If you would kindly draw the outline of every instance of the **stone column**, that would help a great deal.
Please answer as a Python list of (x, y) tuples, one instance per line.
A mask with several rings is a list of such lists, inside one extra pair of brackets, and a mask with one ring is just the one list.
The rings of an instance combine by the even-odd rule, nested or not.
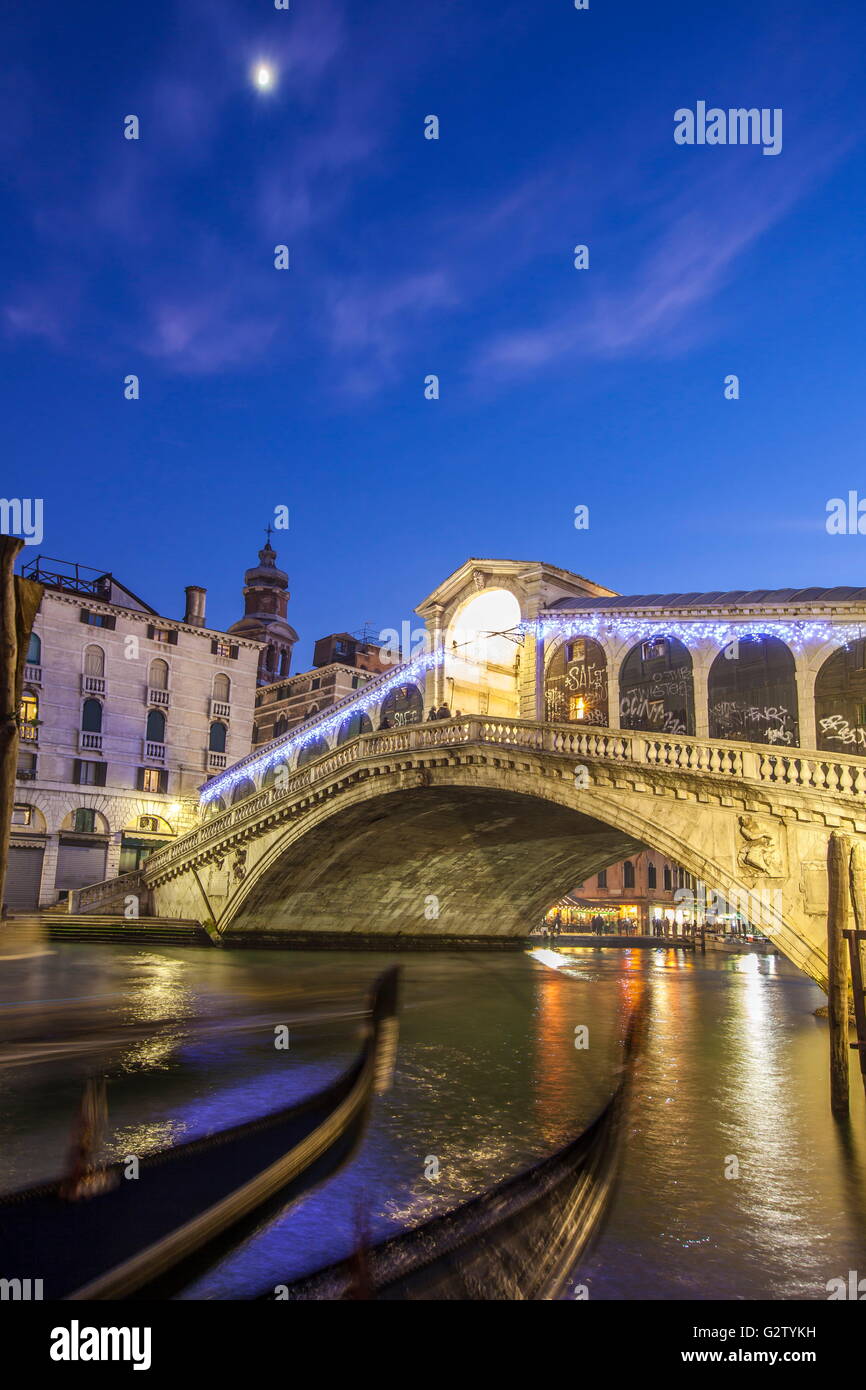
[(119, 873), (121, 851), (122, 831), (117, 831), (108, 838), (105, 872), (105, 878), (109, 879), (117, 877)]
[[(437, 708), (443, 703), (445, 688), (444, 662), (428, 669), (425, 676), (424, 689), (425, 708), (424, 713), (425, 720), (431, 706)], [(443, 610), (438, 604), (426, 621), (426, 625), (431, 653), (443, 648), (444, 630), (442, 624)]]
[(39, 895), (39, 907), (50, 906), (56, 901), (55, 881), (59, 851), (59, 834), (55, 832), (46, 836)]
[(807, 655), (801, 654), (795, 657), (796, 665), (795, 670), (798, 705), (799, 737), (799, 746), (808, 749), (817, 749), (817, 732), (814, 689), (817, 675), (809, 668)]
[(699, 649), (692, 649), (692, 671), (695, 718), (695, 736), (701, 738), (709, 738), (709, 700), (708, 687), (709, 671), (716, 654), (714, 650)]

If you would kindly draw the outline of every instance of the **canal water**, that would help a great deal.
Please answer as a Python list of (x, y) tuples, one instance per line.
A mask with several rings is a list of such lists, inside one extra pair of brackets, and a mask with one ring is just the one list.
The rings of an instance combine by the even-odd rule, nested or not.
[[(629, 1118), (621, 1180), (606, 1231), (579, 1273), (592, 1299), (825, 1299), (828, 1280), (866, 1271), (866, 1111), (858, 1070), (853, 1070), (851, 1123), (840, 1127), (829, 1118), (826, 1022), (814, 1016), (823, 994), (783, 958), (638, 949), (543, 949), (515, 953), (223, 952), (200, 949), (56, 944), (45, 955), (4, 963), (0, 1007), (0, 1189), (56, 1175), (64, 1159), (84, 1077), (108, 1076), (111, 1156), (142, 1153), (254, 1116), (319, 1088), (350, 1060), (358, 1047), (360, 1004), (376, 972), (396, 959), (403, 972), (400, 1046), (394, 1088), (379, 1100), (361, 1151), (340, 1175), (270, 1222), (191, 1288), (186, 1298), (247, 1298), (351, 1252), (361, 1231), (380, 1239), (468, 1197), (564, 1142), (587, 1123), (613, 1089), (624, 1020), (630, 1002), (649, 998), (649, 1024)], [(273, 1046), (278, 1023), (289, 1026), (289, 1050)]]

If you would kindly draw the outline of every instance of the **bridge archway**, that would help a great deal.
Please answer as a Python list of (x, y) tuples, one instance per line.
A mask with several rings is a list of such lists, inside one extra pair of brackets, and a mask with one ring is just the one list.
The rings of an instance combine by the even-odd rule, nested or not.
[(815, 705), (818, 748), (828, 752), (866, 754), (866, 639), (860, 639), (836, 650), (821, 665), (815, 681)]
[(517, 678), (518, 630), (522, 617), (520, 602), (514, 593), (504, 588), (491, 588), (480, 591), (459, 605), (453, 614), (445, 635), (445, 653), (444, 684), (447, 702), (453, 712), (488, 714), (492, 716), (517, 717), (519, 713), (519, 699)]
[(675, 637), (660, 633), (653, 637), (635, 644), (626, 655), (620, 668), (619, 680), (621, 728), (654, 731), (664, 734), (695, 734), (695, 708), (692, 657), (687, 647)]
[(763, 634), (754, 638), (744, 638), (719, 652), (710, 668), (708, 680), (709, 730), (712, 738), (791, 746), (799, 743), (798, 700), (795, 659), (788, 646), (779, 638)]
[(576, 635), (559, 643), (550, 656), (545, 675), (545, 719), (555, 723), (583, 723), (591, 726), (610, 727), (609, 716), (608, 674), (606, 653), (600, 643), (591, 637)]
[(373, 726), (370, 718), (366, 712), (360, 711), (349, 715), (341, 724), (336, 737), (336, 744), (340, 745), (353, 739), (359, 735), (372, 732)]
[[(676, 816), (660, 820), (655, 797), (624, 797), (620, 789), (593, 787), (576, 792), (570, 780), (541, 779), (531, 766), (505, 773), (494, 764), (484, 770), (492, 785), (479, 785), (478, 769), (449, 763), (418, 778), (393, 770), (355, 782), (337, 801), (315, 799), (303, 815), (281, 829), (249, 859), (246, 875), (232, 892), (217, 926), (239, 945), (246, 930), (278, 939), (293, 934), (478, 938), (523, 936), (566, 891), (612, 864), (650, 847), (732, 903), (744, 900), (737, 866), (715, 859), (711, 850), (726, 837), (720, 822), (711, 832), (685, 803)], [(819, 952), (787, 923), (782, 906), (767, 902), (768, 917), (758, 923), (776, 933), (781, 950), (818, 980), (825, 965)], [(721, 813), (730, 826), (736, 815)]]

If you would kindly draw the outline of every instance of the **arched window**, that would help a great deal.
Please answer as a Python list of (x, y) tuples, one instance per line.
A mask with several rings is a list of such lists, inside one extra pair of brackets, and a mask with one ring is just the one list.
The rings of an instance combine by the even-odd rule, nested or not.
[(605, 870), (598, 873), (598, 889), (607, 889), (607, 871)]
[(165, 714), (159, 710), (152, 709), (148, 712), (146, 728), (146, 739), (148, 742), (165, 743), (166, 718)]
[(786, 644), (776, 637), (763, 634), (726, 645), (715, 658), (708, 676), (709, 732), (712, 738), (768, 744), (795, 745), (799, 742), (798, 707), (794, 657)]
[(663, 885), (665, 891), (672, 891), (672, 878), (670, 866), (665, 866), (663, 872)]
[(225, 752), (226, 744), (226, 725), (218, 721), (215, 721), (210, 724), (208, 745), (209, 751), (221, 753)]
[(620, 669), (620, 714), (622, 728), (657, 732), (661, 734), (695, 734), (692, 660), (689, 651), (678, 639), (662, 634), (635, 645), (626, 656)]
[(309, 707), (307, 711), (305, 718), (310, 718), (318, 713), (319, 709), (318, 705), (314, 704)]
[(167, 662), (160, 658), (156, 658), (150, 663), (149, 682), (149, 687), (156, 690), (165, 691), (168, 687), (168, 680), (169, 670)]
[(635, 871), (633, 861), (625, 861), (623, 868), (623, 880), (624, 888), (635, 888)]
[(256, 789), (254, 783), (249, 779), (242, 779), (236, 786), (233, 791), (231, 800), (233, 805), (243, 800), (255, 793)]
[(288, 719), (282, 714), (277, 720), (274, 727), (274, 731), (273, 735), (275, 738), (284, 735), (288, 729)]
[(229, 676), (219, 672), (214, 678), (213, 687), (213, 697), (215, 701), (226, 703), (230, 702), (230, 689), (231, 685)]
[(266, 648), (265, 657), (265, 666), (267, 671), (275, 674), (277, 666), (277, 657), (275, 649), (271, 644)]
[(84, 674), (87, 676), (100, 678), (104, 676), (104, 653), (102, 648), (95, 644), (90, 644), (85, 648), (84, 659)]
[(26, 661), (29, 664), (37, 665), (41, 663), (41, 638), (35, 633), (31, 633), (29, 640)]
[(647, 878), (648, 888), (655, 889), (657, 886), (657, 872), (655, 864), (650, 861), (647, 870)]
[(561, 644), (552, 657), (545, 676), (545, 718), (551, 722), (573, 722), (604, 727), (608, 727), (608, 679), (605, 653), (598, 642), (588, 637), (575, 637)]
[(83, 732), (100, 733), (102, 729), (102, 704), (98, 699), (89, 698), (84, 701), (82, 711), (82, 720), (81, 727)]
[(31, 690), (24, 690), (19, 705), (19, 722), (23, 725), (34, 726), (38, 720), (39, 712), (38, 694)]

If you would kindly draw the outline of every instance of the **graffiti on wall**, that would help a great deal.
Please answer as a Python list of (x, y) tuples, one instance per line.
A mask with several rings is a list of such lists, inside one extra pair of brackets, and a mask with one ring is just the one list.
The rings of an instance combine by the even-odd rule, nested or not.
[(711, 726), (714, 736), (762, 743), (792, 745), (796, 740), (796, 731), (793, 715), (784, 705), (756, 705), (743, 700), (719, 700), (710, 708)]
[(819, 729), (824, 742), (831, 743), (838, 743), (850, 749), (861, 749), (866, 748), (866, 728), (860, 725), (852, 726), (844, 716), (838, 714), (825, 717), (819, 720)]

